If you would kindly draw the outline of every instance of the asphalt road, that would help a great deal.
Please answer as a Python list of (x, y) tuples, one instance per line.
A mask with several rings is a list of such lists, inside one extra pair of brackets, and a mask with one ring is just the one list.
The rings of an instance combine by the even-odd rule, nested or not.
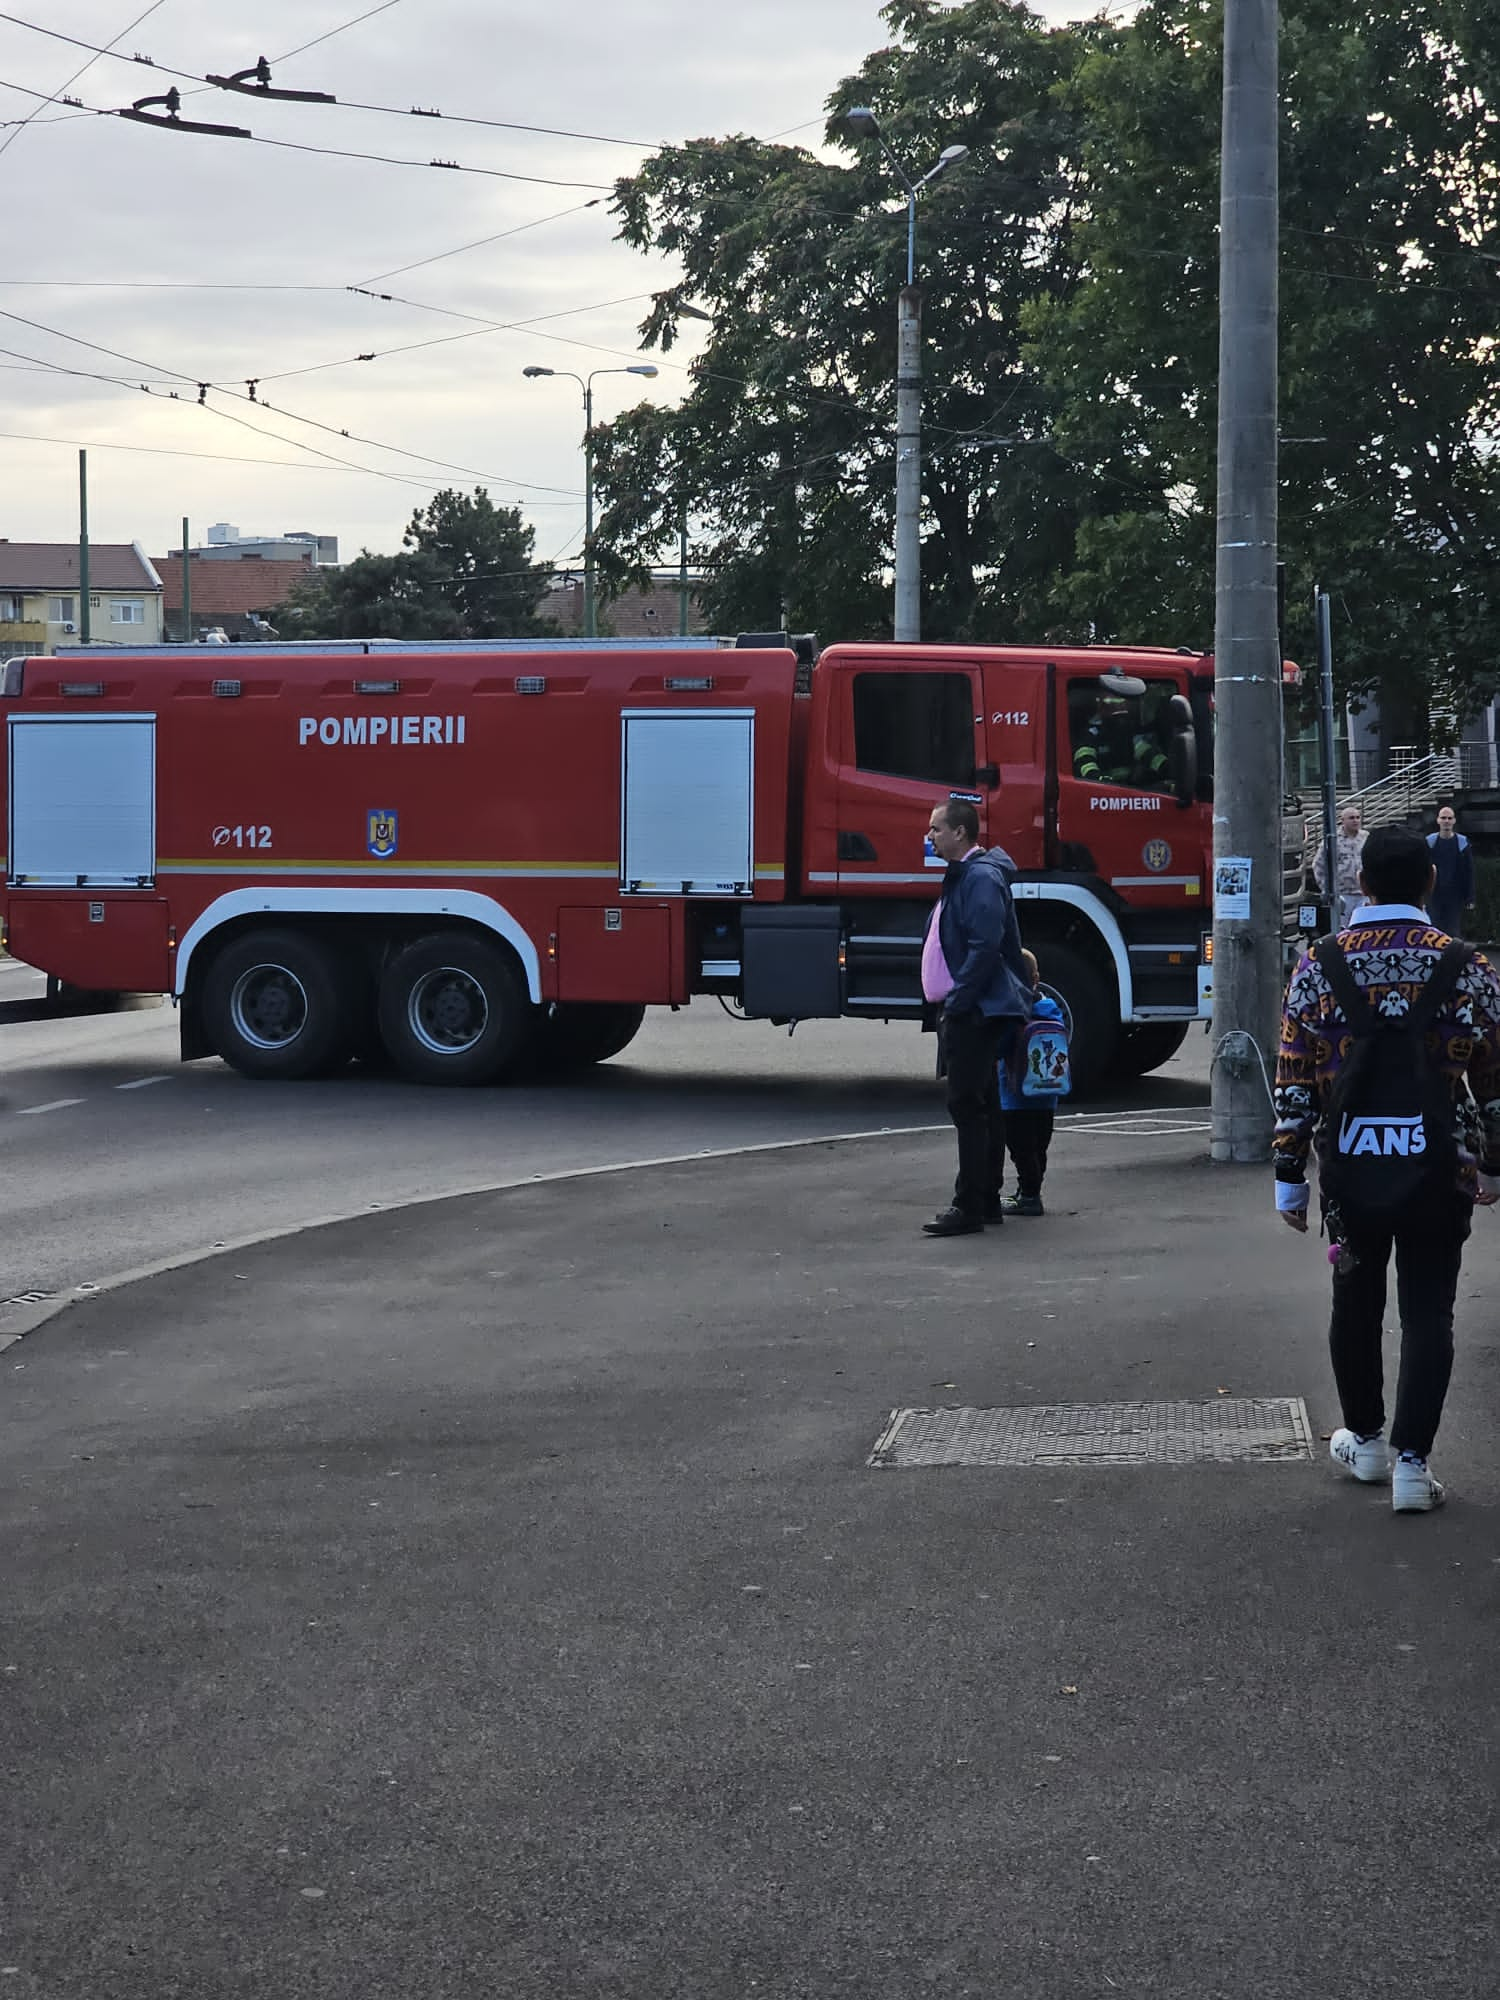
[[(161, 1005), (54, 1020), (42, 1016), (40, 975), (0, 960), (0, 1335), (12, 1300), (29, 1293), (55, 1294), (282, 1229), (570, 1170), (853, 1132), (920, 1128), (943, 1123), (930, 1040), (909, 1024), (807, 1023), (795, 1033), (735, 1021), (709, 1001), (675, 1015), (657, 1010), (623, 1056), (564, 1085), (456, 1091), (417, 1087), (352, 1069), (334, 1081), (283, 1086), (246, 1082), (219, 1062), (178, 1063), (176, 1014)], [(1173, 1117), (1207, 1102), (1207, 1039), (1195, 1030), (1178, 1059), (1159, 1073), (1089, 1107), (1088, 1124), (1101, 1112), (1144, 1107)]]
[(304, 1233), (92, 1298), (0, 1355), (0, 1536), (6, 1596), (0, 1628), (0, 2000), (58, 2000), (1147, 2000), (1492, 2000), (1497, 1988), (1494, 1644), (1500, 1512), (1500, 1344), (1488, 1306), (1500, 1233), (1481, 1217), (1462, 1286), (1458, 1368), (1437, 1459), (1453, 1497), (1442, 1515), (1392, 1518), (1388, 1492), (1343, 1480), (1325, 1453), (1264, 1463), (869, 1466), (895, 1406), (1021, 1407), (1303, 1396), (1315, 1435), (1335, 1420), (1321, 1332), (1328, 1281), (1321, 1249), (1277, 1224), (1264, 1169), (1205, 1169), (1202, 1133), (1156, 1136), (1163, 1119), (1072, 1126), (1048, 1175), (1046, 1219), (939, 1244), (914, 1224), (953, 1166), (948, 1135), (867, 1139), (515, 1189)]

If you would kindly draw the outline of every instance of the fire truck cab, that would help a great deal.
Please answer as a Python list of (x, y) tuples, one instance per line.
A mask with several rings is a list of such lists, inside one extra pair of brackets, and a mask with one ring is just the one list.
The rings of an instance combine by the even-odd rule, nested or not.
[(77, 988), (163, 992), (181, 1007), (183, 1058), (217, 1054), (248, 1075), (295, 1079), (376, 1055), (421, 1081), (475, 1081), (603, 1060), (628, 1044), (646, 1009), (710, 995), (756, 1019), (919, 1018), (921, 940), (943, 873), (925, 838), (932, 804), (950, 796), (973, 801), (984, 843), (1010, 855), (1021, 931), (1071, 1016), (1079, 1081), (1163, 1062), (1208, 1005), (1212, 660), (1166, 649), (833, 645), (816, 658), (786, 645), (483, 642), (438, 646), (369, 642), (291, 646), (107, 648), (9, 662), (0, 672), (7, 755), (0, 921), (13, 954)]

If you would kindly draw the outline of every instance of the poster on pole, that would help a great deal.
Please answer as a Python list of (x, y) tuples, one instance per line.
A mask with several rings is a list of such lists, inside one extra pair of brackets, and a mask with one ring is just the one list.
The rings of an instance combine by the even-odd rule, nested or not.
[(1250, 920), (1250, 899), (1252, 872), (1252, 859), (1248, 857), (1222, 857), (1214, 863), (1214, 909), (1216, 917), (1225, 920)]

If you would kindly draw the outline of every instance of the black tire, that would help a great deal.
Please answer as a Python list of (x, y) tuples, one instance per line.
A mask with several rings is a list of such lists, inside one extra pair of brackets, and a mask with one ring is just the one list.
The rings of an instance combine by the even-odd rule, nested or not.
[(644, 1020), (645, 1006), (619, 1003), (583, 1004), (559, 1004), (545, 1025), (540, 1052), (545, 1066), (554, 1072), (580, 1069), (606, 1061), (623, 1050), (634, 1039)]
[(217, 1053), (242, 1075), (258, 1079), (291, 1081), (330, 1073), (348, 1059), (352, 1026), (346, 977), (331, 947), (315, 936), (295, 931), (266, 930), (247, 933), (230, 941), (215, 956), (203, 982), (202, 1015), (206, 1038)]
[(530, 1051), (538, 1027), (538, 1010), (531, 1005), (515, 958), (503, 947), (475, 934), (452, 930), (421, 937), (395, 955), (380, 980), (378, 1015), (381, 1039), (400, 1073), (422, 1083), (468, 1084), (492, 1081), (519, 1064)]
[(1175, 1055), (1185, 1041), (1190, 1023), (1186, 1021), (1161, 1021), (1134, 1025), (1123, 1030), (1115, 1059), (1115, 1075), (1124, 1078), (1141, 1077), (1161, 1067)]
[(1034, 947), (1043, 984), (1062, 1007), (1069, 1026), (1069, 1057), (1073, 1096), (1087, 1096), (1097, 1091), (1108, 1080), (1121, 1036), (1115, 989), (1086, 957), (1069, 947), (1044, 941)]

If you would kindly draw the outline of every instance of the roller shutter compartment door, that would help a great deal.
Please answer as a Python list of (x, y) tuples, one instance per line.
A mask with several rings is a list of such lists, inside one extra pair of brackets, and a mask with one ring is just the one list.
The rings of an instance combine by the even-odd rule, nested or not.
[(121, 887), (148, 886), (155, 877), (155, 717), (97, 715), (85, 717), (11, 717), (9, 736), (10, 812), (8, 873), (20, 885)]
[(754, 714), (749, 711), (627, 711), (622, 717), (622, 810), (621, 887), (626, 893), (751, 895), (754, 887)]

